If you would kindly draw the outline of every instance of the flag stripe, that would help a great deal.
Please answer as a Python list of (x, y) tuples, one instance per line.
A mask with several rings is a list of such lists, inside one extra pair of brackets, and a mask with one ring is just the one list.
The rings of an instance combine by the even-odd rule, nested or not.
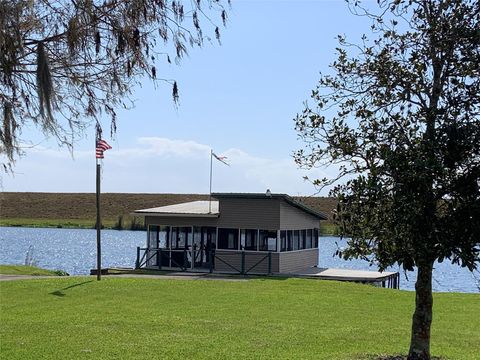
[(103, 159), (104, 157), (104, 156), (103, 152), (112, 148), (105, 140), (101, 139), (98, 139), (96, 143), (96, 158), (99, 159), (97, 158)]

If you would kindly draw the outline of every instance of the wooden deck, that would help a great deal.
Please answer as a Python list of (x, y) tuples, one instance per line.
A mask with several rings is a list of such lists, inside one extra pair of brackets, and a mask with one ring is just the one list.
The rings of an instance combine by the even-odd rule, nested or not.
[(325, 268), (310, 267), (289, 275), (301, 277), (313, 278), (325, 280), (348, 281), (352, 282), (369, 283), (380, 285), (383, 287), (399, 289), (399, 281), (400, 277), (398, 272), (381, 272), (375, 271), (355, 270), (347, 269)]

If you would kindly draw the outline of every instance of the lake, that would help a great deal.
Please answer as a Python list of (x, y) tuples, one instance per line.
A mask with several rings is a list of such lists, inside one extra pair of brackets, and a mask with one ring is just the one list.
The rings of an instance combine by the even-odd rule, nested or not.
[[(87, 229), (60, 229), (0, 227), (0, 264), (24, 264), (28, 253), (33, 259), (37, 266), (48, 269), (59, 269), (67, 271), (70, 275), (85, 275), (96, 266), (96, 231)], [(142, 231), (130, 231), (102, 230), (102, 267), (134, 267), (137, 247), (144, 247), (146, 242), (146, 233)], [(480, 285), (480, 275), (478, 271), (471, 273), (467, 269), (445, 262), (435, 265), (433, 277), (433, 290), (440, 292), (463, 292), (478, 293)], [(337, 237), (326, 236), (320, 238), (319, 245), (320, 250), (319, 261), (319, 267), (341, 268), (365, 270), (376, 270), (363, 261), (359, 260), (345, 261), (333, 256), (338, 246), (342, 247), (346, 245), (345, 241)], [(416, 277), (415, 271), (406, 274), (397, 268), (393, 268), (389, 271), (401, 271), (400, 289), (413, 290)]]

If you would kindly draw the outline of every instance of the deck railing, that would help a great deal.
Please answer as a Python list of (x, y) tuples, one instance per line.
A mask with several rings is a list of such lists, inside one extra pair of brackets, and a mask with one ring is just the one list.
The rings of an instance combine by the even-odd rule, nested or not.
[[(218, 252), (211, 250), (206, 253), (208, 260), (201, 268), (212, 273), (215, 268), (215, 262), (225, 265), (231, 272), (243, 275), (255, 272), (268, 275), (272, 274), (272, 251), (263, 253), (244, 251), (230, 251), (227, 253)], [(137, 254), (135, 268), (139, 269), (144, 267), (161, 269), (166, 267), (170, 268), (174, 267), (179, 268), (183, 271), (190, 269), (198, 269), (198, 258), (202, 250), (190, 249), (181, 249), (177, 250), (161, 248), (143, 248), (137, 247)], [(169, 266), (162, 265), (165, 263), (169, 264)], [(260, 269), (259, 265), (263, 265)]]

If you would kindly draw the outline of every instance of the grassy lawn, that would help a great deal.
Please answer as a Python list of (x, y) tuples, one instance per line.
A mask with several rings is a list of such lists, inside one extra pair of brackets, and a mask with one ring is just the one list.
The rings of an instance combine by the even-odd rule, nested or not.
[[(0, 329), (1, 359), (266, 359), (362, 359), (375, 354), (398, 354), (407, 352), (414, 293), (353, 284), (301, 279), (277, 280), (262, 279), (238, 282), (106, 278), (99, 282), (90, 277), (74, 277), (16, 281), (0, 283)], [(450, 359), (477, 359), (480, 352), (480, 294), (435, 294), (434, 315), (432, 334), (432, 353)]]
[(42, 276), (49, 275), (54, 276), (59, 275), (53, 271), (48, 270), (39, 268), (34, 266), (14, 265), (0, 265), (0, 274), (11, 275), (25, 275)]
[[(4, 218), (0, 220), (0, 226), (28, 227), (55, 228), (72, 228), (93, 229), (95, 225), (95, 221), (83, 219), (59, 219), (37, 218)], [(102, 223), (105, 228), (111, 228), (115, 225), (115, 220), (111, 219), (103, 219)]]

